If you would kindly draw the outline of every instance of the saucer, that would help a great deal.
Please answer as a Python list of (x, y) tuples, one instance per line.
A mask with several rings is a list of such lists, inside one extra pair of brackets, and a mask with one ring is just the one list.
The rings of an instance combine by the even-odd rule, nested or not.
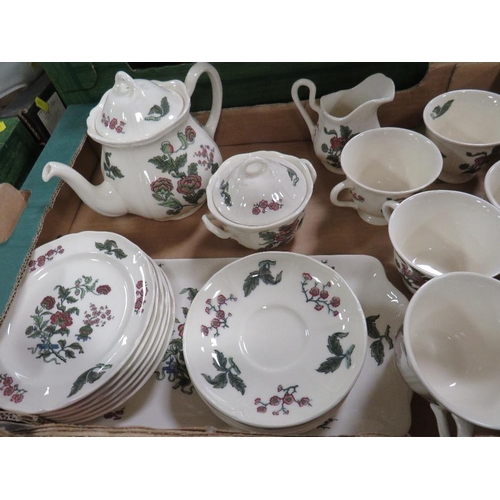
[(286, 252), (264, 252), (239, 259), (220, 270), (204, 285), (193, 300), (184, 329), (183, 343), (186, 365), (193, 384), (202, 398), (220, 413), (236, 424), (271, 429), (297, 427), (314, 420), (336, 407), (350, 391), (361, 372), (367, 348), (367, 326), (361, 305), (347, 283), (335, 270), (307, 256)]

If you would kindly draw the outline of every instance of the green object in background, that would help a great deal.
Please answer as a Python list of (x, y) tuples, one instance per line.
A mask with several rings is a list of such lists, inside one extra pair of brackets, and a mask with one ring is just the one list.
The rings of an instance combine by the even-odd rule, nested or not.
[(19, 189), (20, 189), (31, 170), (41, 152), (42, 147), (36, 140), (19, 118), (15, 117), (0, 119), (0, 183), (8, 183)]
[[(410, 63), (403, 62), (391, 63), (372, 62), (340, 63), (294, 62), (290, 63), (274, 62), (221, 63), (211, 62), (220, 74), (223, 87), (223, 108), (291, 102), (291, 87), (296, 80), (303, 78), (311, 79), (317, 87), (317, 97), (337, 91), (354, 87), (370, 75), (380, 72), (393, 80), (397, 91), (406, 89), (418, 84), (428, 72), (429, 63), (424, 62)], [(194, 63), (135, 63), (105, 62), (95, 63), (85, 62), (73, 63), (69, 62), (51, 63), (46, 62), (42, 65), (65, 105), (97, 103), (105, 92), (113, 87), (116, 73), (123, 70), (135, 79), (140, 78), (151, 80), (168, 81), (174, 79), (184, 81), (187, 73)], [(192, 98), (191, 112), (211, 109), (211, 97), (210, 82), (206, 75), (202, 74)]]

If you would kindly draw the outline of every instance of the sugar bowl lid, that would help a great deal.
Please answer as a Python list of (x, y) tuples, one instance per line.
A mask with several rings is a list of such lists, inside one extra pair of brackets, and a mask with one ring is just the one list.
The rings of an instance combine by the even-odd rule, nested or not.
[(259, 152), (233, 156), (221, 165), (217, 173), (217, 183), (213, 190), (213, 203), (221, 216), (235, 223), (251, 226), (258, 226), (275, 223), (295, 212), (301, 205), (308, 193), (308, 186), (303, 171), (299, 168), (284, 155), (276, 154), (272, 152), (261, 151)]
[(176, 81), (162, 83), (143, 79), (134, 79), (123, 70), (116, 73), (114, 86), (104, 94), (98, 106), (92, 110), (87, 121), (90, 136), (100, 142), (109, 143), (129, 143), (151, 138), (164, 131), (180, 117), (189, 110), (189, 103), (176, 86)]

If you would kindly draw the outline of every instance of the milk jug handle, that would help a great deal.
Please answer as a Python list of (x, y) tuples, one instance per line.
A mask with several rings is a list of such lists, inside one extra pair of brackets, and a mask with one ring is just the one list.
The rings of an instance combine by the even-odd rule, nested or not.
[(213, 140), (220, 117), (222, 108), (222, 85), (219, 73), (217, 71), (212, 65), (208, 63), (201, 62), (193, 65), (189, 71), (184, 82), (189, 96), (191, 97), (194, 91), (199, 78), (203, 73), (207, 73), (211, 82), (212, 90), (212, 106), (209, 117), (203, 128)]
[(309, 129), (312, 138), (314, 137), (315, 131), (315, 125), (303, 105), (298, 95), (298, 91), (300, 87), (304, 86), (309, 89), (309, 104), (312, 110), (319, 114), (320, 113), (320, 109), (316, 102), (316, 87), (314, 83), (310, 80), (306, 79), (299, 79), (293, 84), (291, 92), (293, 101), (301, 114), (307, 125)]

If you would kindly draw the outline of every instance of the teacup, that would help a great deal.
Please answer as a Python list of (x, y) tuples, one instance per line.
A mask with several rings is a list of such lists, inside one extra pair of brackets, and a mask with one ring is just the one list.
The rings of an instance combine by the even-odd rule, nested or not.
[(467, 272), (453, 272), (434, 279), (417, 291), (410, 302), (406, 312), (403, 325), (396, 337), (395, 345), (397, 365), (404, 379), (413, 390), (429, 401), (438, 421), (438, 429), (441, 436), (450, 436), (445, 412), (451, 412), (457, 424), (457, 436), (472, 436), (474, 425), (492, 429), (500, 429), (500, 364), (498, 360), (500, 356), (500, 308), (500, 281), (480, 274)]
[[(336, 206), (353, 208), (364, 221), (374, 225), (387, 225), (387, 221), (382, 212), (382, 205), (388, 200), (403, 200), (417, 192), (422, 191), (436, 180), (441, 171), (443, 162), (437, 146), (423, 135), (406, 129), (393, 127), (384, 127), (363, 132), (354, 137), (345, 145), (341, 157), (341, 165), (347, 179), (337, 184), (331, 191), (330, 200)], [(350, 191), (352, 201), (346, 201), (339, 198), (344, 189)]]
[(487, 200), (495, 206), (500, 209), (500, 160), (493, 165), (489, 169), (486, 174), (484, 180), (484, 187)]
[(406, 287), (413, 293), (434, 277), (451, 272), (462, 271), (474, 272), (493, 277), (497, 276), (500, 272), (500, 210), (488, 202), (474, 195), (452, 190), (433, 190), (415, 194), (402, 202), (388, 201), (383, 204), (384, 215), (388, 221), (388, 232), (394, 251), (395, 263)]
[(487, 167), (500, 159), (500, 95), (487, 91), (471, 89), (451, 91), (440, 95), (432, 99), (424, 108), (423, 117), (426, 128), (426, 134), (439, 148), (444, 158), (443, 169), (439, 179), (448, 183), (463, 183), (472, 179), (480, 169)]

